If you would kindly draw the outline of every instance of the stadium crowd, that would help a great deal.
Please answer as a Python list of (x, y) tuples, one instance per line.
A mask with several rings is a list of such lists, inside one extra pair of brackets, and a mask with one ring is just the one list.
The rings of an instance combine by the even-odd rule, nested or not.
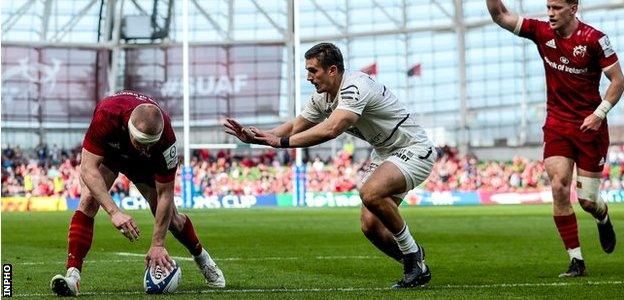
[[(229, 150), (210, 151), (206, 150), (194, 150), (191, 162), (193, 167), (195, 191), (204, 195), (253, 195), (291, 192), (293, 176), (292, 166), (294, 154), (292, 150), (266, 150), (259, 154), (233, 152)], [(539, 190), (549, 185), (542, 161), (531, 160), (517, 156), (511, 162), (493, 161), (482, 161), (472, 155), (460, 155), (455, 148), (443, 147), (438, 149), (438, 160), (429, 178), (422, 187), (429, 191), (481, 191), (504, 192)], [(24, 195), (37, 196), (58, 196), (79, 197), (80, 193), (79, 176), (80, 146), (73, 149), (61, 149), (55, 145), (51, 147), (41, 145), (36, 148), (28, 151), (15, 147), (3, 147), (2, 152), (2, 196)], [(307, 191), (318, 192), (342, 192), (355, 191), (368, 163), (367, 159), (355, 161), (348, 148), (327, 159), (315, 155), (306, 161)], [(602, 189), (617, 189), (623, 187), (624, 167), (624, 147), (612, 148), (603, 172)], [(131, 185), (126, 176), (120, 175), (110, 192), (115, 196), (122, 197), (129, 194)], [(176, 176), (176, 195), (181, 193), (181, 176)]]

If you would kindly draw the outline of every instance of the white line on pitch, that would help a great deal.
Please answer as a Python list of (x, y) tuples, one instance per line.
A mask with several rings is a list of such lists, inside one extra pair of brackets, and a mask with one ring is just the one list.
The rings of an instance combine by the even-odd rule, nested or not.
[[(380, 258), (380, 256), (319, 256), (311, 257), (300, 256), (296, 257), (250, 257), (246, 258), (242, 257), (216, 258), (214, 259), (217, 261), (258, 261), (281, 260), (289, 260), (312, 259), (324, 260), (341, 259), (365, 259)], [(117, 255), (122, 256), (131, 256), (144, 257), (145, 254), (122, 252), (116, 252)], [(172, 256), (171, 258), (178, 260), (183, 260), (192, 261), (193, 259), (189, 257)]]
[[(380, 256), (323, 256), (307, 257), (302, 256), (298, 257), (247, 257), (249, 258), (240, 257), (213, 258), (217, 261), (274, 261), (289, 260), (312, 259), (322, 260), (345, 259), (370, 259), (383, 258)], [(34, 265), (57, 264), (64, 264), (64, 261), (59, 261), (55, 262), (26, 262), (16, 263), (16, 265)], [(85, 261), (85, 263), (96, 263), (101, 262), (112, 263), (131, 262), (137, 260), (126, 259), (124, 260), (101, 260)], [(146, 254), (122, 252), (115, 252), (114, 254), (119, 256), (140, 257), (145, 257)], [(172, 256), (171, 258), (181, 261), (194, 261), (191, 257)]]
[[(278, 288), (256, 289), (222, 289), (177, 291), (176, 294), (207, 294), (230, 293), (296, 293), (319, 292), (355, 292), (378, 291), (394, 290), (388, 287), (370, 288), (344, 287), (342, 288)], [(444, 289), (470, 289), (493, 288), (533, 287), (559, 287), (589, 285), (623, 285), (624, 281), (588, 281), (586, 282), (562, 282), (540, 283), (530, 283), (488, 284), (478, 285), (480, 284), (468, 285), (430, 285), (421, 289), (429, 290)], [(144, 292), (136, 291), (131, 292), (127, 291), (125, 292), (91, 292), (81, 293), (81, 295), (99, 296), (112, 295), (137, 295), (144, 294)], [(45, 293), (32, 293), (30, 294), (14, 294), (13, 297), (33, 297), (50, 296), (53, 294)]]

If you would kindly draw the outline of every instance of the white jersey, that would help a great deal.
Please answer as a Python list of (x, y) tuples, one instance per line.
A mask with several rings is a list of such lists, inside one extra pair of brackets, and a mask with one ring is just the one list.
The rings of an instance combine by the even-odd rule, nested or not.
[(433, 146), (433, 143), (429, 140), (421, 126), (417, 125), (415, 120), (407, 111), (404, 105), (400, 104), (397, 97), (383, 85), (375, 81), (367, 74), (357, 71), (349, 71), (345, 70), (339, 91), (335, 99), (329, 99), (329, 93), (314, 93), (302, 112), (301, 116), (313, 123), (319, 123), (326, 119), (336, 109), (342, 109), (352, 111), (360, 116), (357, 122), (345, 131), (350, 134), (368, 142), (380, 153), (387, 153), (396, 149), (418, 144), (425, 146)]

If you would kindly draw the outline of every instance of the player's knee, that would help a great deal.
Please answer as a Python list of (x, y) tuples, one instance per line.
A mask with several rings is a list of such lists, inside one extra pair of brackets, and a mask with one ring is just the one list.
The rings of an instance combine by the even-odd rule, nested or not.
[(367, 207), (367, 208), (370, 207), (374, 206), (379, 202), (380, 198), (374, 190), (374, 189), (370, 187), (371, 186), (365, 184), (359, 192), (363, 205)]
[(580, 200), (588, 200), (586, 201), (579, 201), (583, 207), (583, 202), (588, 203), (585, 205), (591, 205), (591, 203), (596, 203), (599, 199), (599, 194), (600, 182), (601, 182), (599, 178), (595, 178), (583, 176), (577, 176), (577, 195)]
[(570, 187), (570, 182), (567, 180), (558, 178), (554, 178), (551, 182), (551, 188), (554, 195), (559, 196), (569, 195)]

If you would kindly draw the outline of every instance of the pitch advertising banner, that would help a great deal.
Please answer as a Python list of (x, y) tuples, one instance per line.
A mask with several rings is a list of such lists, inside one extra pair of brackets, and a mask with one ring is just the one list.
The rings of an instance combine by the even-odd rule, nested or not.
[(2, 197), (2, 211), (23, 211), (21, 212), (29, 211), (63, 211), (67, 210), (66, 200), (65, 197), (55, 197), (51, 196), (49, 197), (45, 196), (37, 197), (25, 197), (18, 196), (14, 197)]
[[(213, 45), (193, 46), (189, 47), (190, 65), (190, 119), (199, 125), (215, 125), (222, 116), (231, 116), (239, 118), (263, 116), (279, 116), (280, 84), (282, 80), (282, 69), (284, 44), (270, 44), (268, 45)], [(183, 111), (182, 100), (182, 46), (173, 46), (165, 48), (142, 48), (125, 50), (125, 87), (152, 95), (167, 110), (174, 120), (181, 120)]]
[(602, 190), (600, 193), (601, 197), (607, 202), (612, 203), (624, 203), (624, 190), (620, 189), (616, 189), (618, 190)]
[(339, 193), (335, 193), (329, 192), (317, 193), (309, 192), (305, 194), (305, 206), (308, 207), (357, 207), (361, 205), (361, 199), (357, 192)]
[(480, 203), (479, 195), (475, 192), (431, 192), (417, 189), (409, 192), (403, 202), (410, 206), (418, 205), (422, 206), (424, 205), (428, 206), (435, 205), (476, 205)]

